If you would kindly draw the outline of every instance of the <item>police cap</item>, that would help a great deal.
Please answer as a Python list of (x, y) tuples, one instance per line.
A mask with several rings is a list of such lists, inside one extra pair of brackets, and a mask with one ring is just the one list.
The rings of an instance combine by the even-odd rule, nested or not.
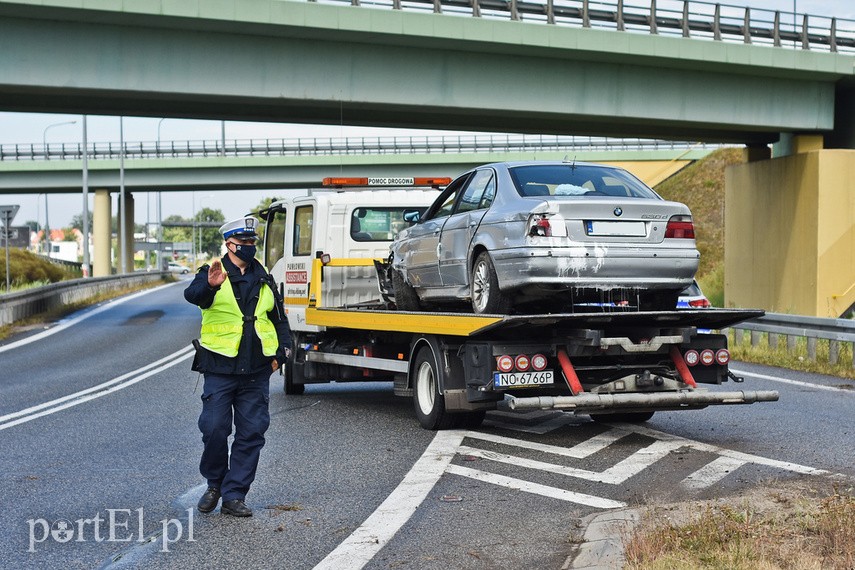
[(240, 218), (230, 221), (222, 225), (219, 230), (225, 240), (230, 237), (234, 237), (240, 239), (256, 239), (258, 236), (257, 232), (258, 220), (252, 216), (245, 216)]

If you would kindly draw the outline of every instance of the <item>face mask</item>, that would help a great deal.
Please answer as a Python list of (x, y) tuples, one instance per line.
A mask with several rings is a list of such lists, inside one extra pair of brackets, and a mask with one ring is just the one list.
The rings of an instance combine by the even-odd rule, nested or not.
[(257, 248), (255, 245), (245, 245), (235, 244), (235, 249), (234, 253), (238, 258), (247, 263), (251, 262), (254, 258), (256, 254)]

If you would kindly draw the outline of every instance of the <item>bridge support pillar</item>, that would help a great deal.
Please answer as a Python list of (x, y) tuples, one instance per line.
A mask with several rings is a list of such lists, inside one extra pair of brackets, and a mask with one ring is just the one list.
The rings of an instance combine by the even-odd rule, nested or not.
[(93, 220), (93, 277), (110, 276), (112, 269), (112, 243), (111, 227), (112, 205), (110, 193), (107, 189), (95, 189)]
[(795, 137), (791, 149), (804, 151), (778, 158), (755, 161), (729, 167), (726, 172), (725, 257), (725, 305), (729, 307), (752, 307), (777, 312), (826, 317), (840, 317), (855, 301), (855, 159), (855, 150), (814, 150), (818, 142), (812, 137), (801, 139)]
[[(120, 269), (119, 273), (134, 273), (134, 199), (132, 194), (126, 190), (125, 195), (126, 202), (124, 210), (125, 214), (124, 235), (120, 236), (119, 243), (120, 251), (124, 251), (125, 255), (125, 266)], [(119, 225), (119, 230), (121, 234), (122, 225), (120, 220)], [(119, 263), (121, 265), (121, 256)], [(120, 194), (120, 200), (122, 199)]]

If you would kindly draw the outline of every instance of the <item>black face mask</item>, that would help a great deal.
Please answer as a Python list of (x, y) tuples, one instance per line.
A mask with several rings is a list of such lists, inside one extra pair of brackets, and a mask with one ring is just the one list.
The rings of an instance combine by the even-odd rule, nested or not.
[(249, 263), (253, 260), (255, 256), (258, 248), (254, 245), (247, 245), (235, 244), (235, 249), (234, 253), (238, 258), (247, 263)]

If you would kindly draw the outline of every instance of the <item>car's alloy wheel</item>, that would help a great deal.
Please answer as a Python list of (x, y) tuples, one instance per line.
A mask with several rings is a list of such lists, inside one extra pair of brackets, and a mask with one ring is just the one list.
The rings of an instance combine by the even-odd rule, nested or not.
[(507, 313), (511, 307), (510, 298), (499, 289), (497, 276), (488, 252), (482, 252), (477, 258), (473, 267), (470, 283), (471, 291), (471, 299), (473, 311), (478, 314)]

